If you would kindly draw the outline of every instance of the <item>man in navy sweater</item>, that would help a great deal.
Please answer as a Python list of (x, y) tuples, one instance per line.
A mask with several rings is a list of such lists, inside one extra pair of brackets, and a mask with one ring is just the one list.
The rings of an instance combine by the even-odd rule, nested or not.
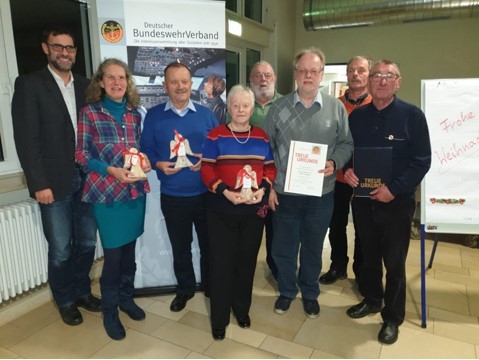
[[(363, 261), (361, 269), (361, 290), (365, 300), (347, 309), (347, 315), (353, 318), (361, 318), (380, 311), (384, 322), (378, 336), (380, 343), (393, 344), (398, 339), (398, 327), (403, 323), (405, 315), (406, 287), (405, 264), (410, 241), (410, 228), (415, 208), (415, 190), (431, 166), (431, 149), (427, 123), (423, 112), (418, 108), (397, 98), (395, 94), (399, 89), (401, 81), (398, 65), (388, 60), (380, 60), (374, 64), (369, 76), (369, 88), (372, 95), (372, 102), (352, 112), (350, 116), (350, 127), (354, 142), (355, 150), (364, 147), (375, 147), (392, 148), (392, 168), (391, 181), (371, 191), (369, 197), (355, 197), (353, 209), (360, 238)], [(344, 178), (350, 186), (357, 187), (359, 180), (351, 166), (346, 169)], [(386, 286), (383, 290), (383, 261), (386, 272)], [(356, 162), (354, 166), (362, 166)]]

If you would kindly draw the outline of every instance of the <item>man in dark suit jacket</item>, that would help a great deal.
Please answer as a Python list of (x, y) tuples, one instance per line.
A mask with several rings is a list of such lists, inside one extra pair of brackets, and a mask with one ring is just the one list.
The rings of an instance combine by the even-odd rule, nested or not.
[(48, 244), (48, 263), (49, 285), (63, 321), (69, 325), (79, 325), (83, 320), (78, 305), (90, 311), (101, 311), (100, 300), (91, 294), (89, 273), (93, 262), (96, 242), (96, 226), (91, 205), (80, 201), (85, 176), (76, 165), (74, 155), (76, 139), (77, 115), (79, 110), (85, 103), (85, 91), (89, 84), (89, 80), (70, 71), (75, 62), (76, 50), (72, 33), (68, 29), (56, 28), (44, 31), (41, 46), (48, 59), (48, 66), (38, 71), (17, 77), (12, 103), (12, 112), (14, 136), (17, 151), (28, 185), (30, 196), (38, 201), (40, 207), (43, 228)]

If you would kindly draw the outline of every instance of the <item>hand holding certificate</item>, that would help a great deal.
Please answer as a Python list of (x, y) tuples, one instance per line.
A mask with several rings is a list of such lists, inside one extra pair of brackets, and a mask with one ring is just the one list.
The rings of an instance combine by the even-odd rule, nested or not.
[(324, 173), (319, 171), (325, 168), (328, 145), (297, 141), (291, 141), (284, 191), (287, 192), (305, 195), (322, 196)]

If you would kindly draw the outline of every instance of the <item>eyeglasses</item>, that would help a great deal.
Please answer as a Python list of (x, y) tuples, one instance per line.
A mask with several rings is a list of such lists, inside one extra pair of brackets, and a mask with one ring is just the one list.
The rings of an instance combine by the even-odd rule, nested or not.
[(258, 72), (260, 73), (256, 73), (253, 75), (254, 79), (256, 79), (258, 80), (262, 78), (263, 77), (268, 80), (274, 77), (274, 74), (270, 73), (266, 73)]
[(47, 45), (52, 47), (52, 49), (56, 52), (63, 52), (64, 48), (68, 53), (74, 53), (77, 51), (77, 47), (70, 45), (65, 46), (60, 44), (53, 44), (47, 43)]
[(319, 76), (319, 75), (323, 70), (323, 68), (319, 69), (295, 69), (299, 75), (300, 74), (301, 76), (305, 76), (309, 73), (313, 77)]
[(379, 73), (375, 73), (369, 76), (374, 82), (379, 82), (384, 78), (387, 82), (391, 82), (397, 79), (399, 76), (398, 74), (390, 73), (383, 74)]
[(109, 75), (104, 75), (104, 78), (109, 81), (113, 82), (116, 81), (120, 82), (121, 81), (126, 81), (127, 77), (124, 75), (116, 76), (108, 74)]

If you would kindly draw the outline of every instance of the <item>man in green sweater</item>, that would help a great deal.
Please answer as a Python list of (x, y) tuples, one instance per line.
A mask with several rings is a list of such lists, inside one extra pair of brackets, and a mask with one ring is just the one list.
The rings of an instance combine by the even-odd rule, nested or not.
[[(264, 121), (271, 105), (275, 100), (279, 99), (282, 95), (278, 93), (275, 88), (277, 77), (271, 64), (265, 61), (259, 61), (253, 65), (249, 79), (251, 88), (255, 96), (255, 104), (253, 113), (250, 119), (250, 124), (264, 129)], [(271, 254), (271, 250), (273, 238), (273, 228), (272, 211), (269, 211), (265, 219), (265, 227), (266, 249), (267, 250), (266, 261), (271, 271), (273, 278), (277, 279), (277, 269)]]

